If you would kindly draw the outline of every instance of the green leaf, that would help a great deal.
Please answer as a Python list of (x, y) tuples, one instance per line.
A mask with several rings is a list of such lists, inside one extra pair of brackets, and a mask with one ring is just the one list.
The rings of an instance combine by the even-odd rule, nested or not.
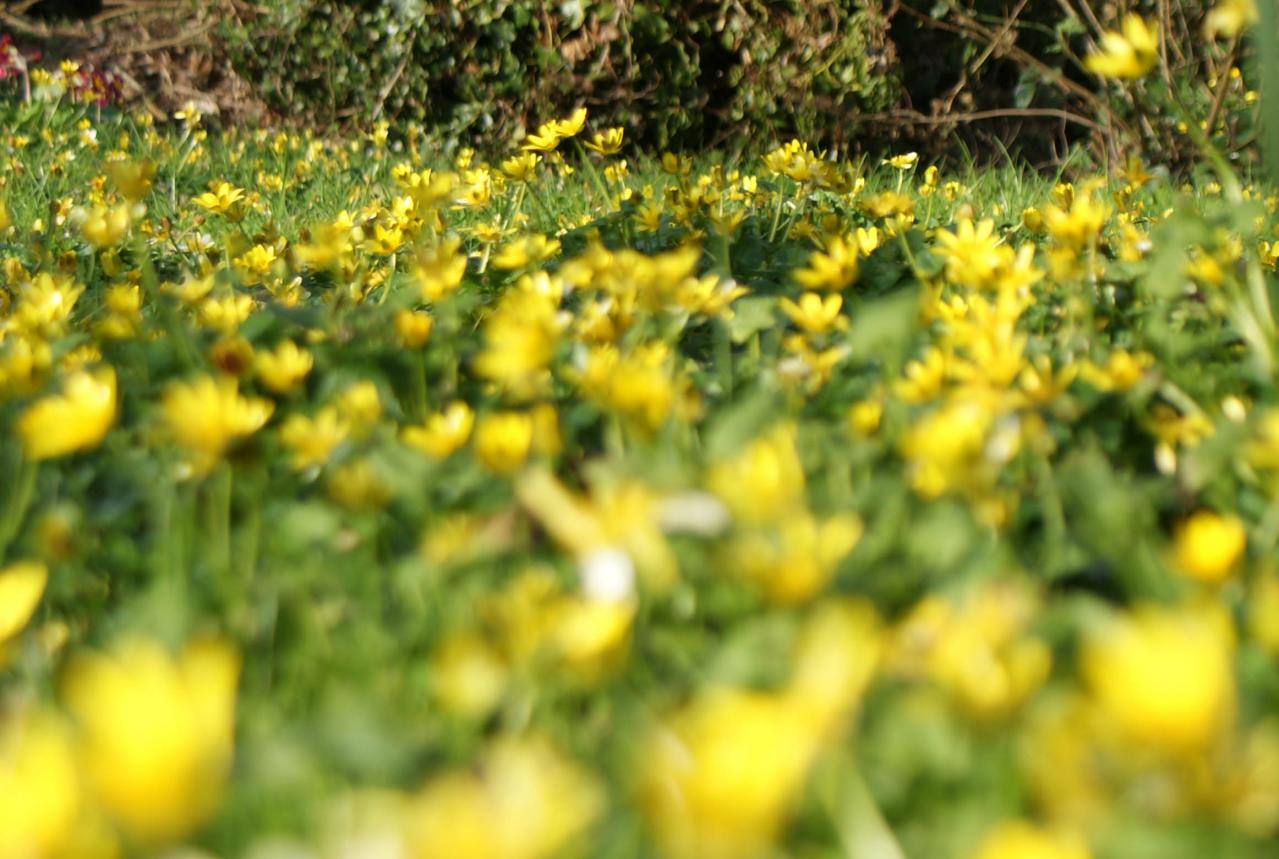
[(754, 334), (772, 327), (776, 322), (774, 311), (776, 299), (770, 296), (749, 296), (737, 300), (733, 305), (734, 318), (729, 322), (730, 339), (736, 344), (742, 344), (751, 338)]

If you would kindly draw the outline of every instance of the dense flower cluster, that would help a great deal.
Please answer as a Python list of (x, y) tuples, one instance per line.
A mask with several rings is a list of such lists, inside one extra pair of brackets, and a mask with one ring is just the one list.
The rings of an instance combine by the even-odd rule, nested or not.
[[(169, 134), (131, 117), (94, 122), (63, 110), (0, 141), (0, 859), (169, 855), (176, 846), (255, 857), (854, 856), (1023, 857), (1198, 856), (1207, 842), (1265, 856), (1279, 833), (1279, 731), (1270, 715), (1279, 645), (1279, 435), (1271, 297), (1279, 248), (1279, 199), (1226, 175), (1181, 189), (1132, 161), (1122, 175), (1048, 183), (1023, 175), (948, 175), (903, 152), (871, 170), (792, 142), (735, 167), (668, 153), (650, 162), (626, 153), (621, 129), (591, 129), (585, 111), (546, 122), (492, 163), (465, 149), (446, 160), (376, 128), (363, 140), (335, 143), (297, 132), (207, 133), (192, 105)], [(1153, 63), (1149, 34), (1130, 18), (1091, 66), (1120, 78)]]

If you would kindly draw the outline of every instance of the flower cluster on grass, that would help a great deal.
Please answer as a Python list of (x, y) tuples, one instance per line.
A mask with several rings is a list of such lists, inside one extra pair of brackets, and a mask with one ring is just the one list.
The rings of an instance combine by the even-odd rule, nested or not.
[[(796, 140), (743, 164), (627, 153), (621, 129), (591, 129), (585, 111), (544, 123), (492, 163), (465, 149), (446, 159), (381, 127), (359, 141), (327, 141), (302, 132), (207, 132), (193, 106), (170, 133), (127, 115), (92, 121), (68, 108), (5, 128), (0, 149), (0, 859), (169, 855), (182, 844), (214, 855), (267, 857), (848, 856), (1034, 857), (1199, 856), (1206, 842), (1261, 856), (1279, 834), (1279, 730), (1271, 713), (1279, 645), (1279, 422), (1271, 297), (1279, 248), (1279, 198), (1227, 175), (1181, 187), (1134, 161), (1122, 175), (1050, 183), (1018, 172), (948, 175), (904, 152), (877, 166), (833, 159)], [(1154, 37), (1132, 17), (1088, 65), (1108, 77), (1138, 76), (1155, 62)]]

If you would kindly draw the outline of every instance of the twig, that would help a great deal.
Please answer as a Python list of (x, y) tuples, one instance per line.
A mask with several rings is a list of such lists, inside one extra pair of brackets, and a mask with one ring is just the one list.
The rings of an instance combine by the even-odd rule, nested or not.
[(908, 110), (898, 110), (867, 114), (857, 114), (856, 119), (860, 121), (877, 122), (888, 122), (893, 121), (919, 125), (942, 125), (954, 123), (966, 123), (1001, 118), (1015, 117), (1024, 118), (1054, 118), (1096, 130), (1102, 130), (1103, 126), (1096, 121), (1082, 115), (1055, 108), (999, 108), (963, 113), (953, 113), (936, 116), (931, 116)]

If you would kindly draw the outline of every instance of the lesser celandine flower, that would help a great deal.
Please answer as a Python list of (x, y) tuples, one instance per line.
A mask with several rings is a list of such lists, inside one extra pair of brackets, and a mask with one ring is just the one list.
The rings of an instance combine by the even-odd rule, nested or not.
[(430, 661), (430, 678), (432, 695), (448, 711), (467, 718), (477, 719), (486, 717), (498, 704), (507, 687), (509, 670), (505, 662), (493, 647), (475, 635), (456, 635), (448, 638), (435, 650)]
[(106, 168), (109, 177), (122, 196), (131, 202), (139, 202), (150, 192), (156, 171), (155, 163), (147, 162), (121, 161), (111, 161)]
[(824, 297), (818, 293), (808, 292), (800, 297), (799, 303), (783, 297), (779, 303), (779, 309), (798, 327), (809, 334), (821, 334), (834, 330), (846, 329), (849, 321), (839, 313), (843, 303), (842, 296), (835, 294)]
[(497, 474), (509, 474), (523, 464), (529, 455), (533, 439), (533, 423), (529, 413), (509, 411), (486, 414), (477, 422), (473, 444), (475, 454), (486, 467)]
[(435, 459), (444, 459), (465, 444), (470, 435), (475, 419), (474, 413), (466, 403), (458, 401), (450, 404), (442, 411), (428, 416), (423, 426), (406, 426), (401, 433), (401, 440), (407, 445)]
[(259, 381), (272, 392), (278, 394), (286, 394), (298, 387), (313, 368), (313, 358), (310, 352), (299, 347), (290, 340), (282, 340), (274, 350), (257, 352), (255, 359), (255, 365)]
[(44, 564), (36, 561), (19, 561), (0, 569), (0, 660), (6, 642), (22, 631), (35, 611), (44, 592), (48, 577), (48, 571)]
[(233, 223), (237, 223), (242, 220), (247, 213), (244, 190), (236, 187), (227, 182), (219, 180), (210, 183), (210, 190), (193, 198), (193, 202), (206, 210), (223, 216)]
[(707, 475), (706, 486), (727, 505), (737, 521), (748, 524), (758, 524), (777, 521), (800, 506), (804, 496), (804, 475), (795, 446), (795, 432), (792, 426), (782, 425), (750, 443), (734, 456), (712, 465)]
[(102, 249), (116, 245), (128, 230), (131, 220), (131, 204), (122, 203), (112, 207), (96, 207), (85, 215), (85, 219), (81, 225), (81, 233), (88, 242), (96, 248)]
[(856, 281), (859, 270), (856, 247), (842, 237), (836, 236), (827, 240), (821, 251), (816, 251), (809, 256), (807, 267), (794, 270), (791, 275), (795, 281), (807, 289), (843, 290)]
[(1129, 13), (1122, 22), (1122, 32), (1108, 31), (1101, 35), (1101, 53), (1091, 54), (1085, 58), (1085, 65), (1088, 70), (1103, 77), (1129, 79), (1142, 77), (1155, 65), (1158, 55), (1158, 28), (1148, 23), (1136, 13)]
[(1234, 644), (1229, 618), (1208, 607), (1158, 607), (1146, 605), (1110, 619), (1087, 637), (1082, 656), (1084, 673), (1106, 726), (1115, 732), (1118, 740), (1176, 755), (1202, 753), (1218, 741), (1232, 722), (1235, 710), (1236, 687), (1233, 664)]
[(1230, 515), (1225, 516), (1204, 509), (1194, 514), (1178, 526), (1174, 540), (1173, 559), (1176, 568), (1188, 577), (1208, 583), (1218, 583), (1226, 579), (1234, 569), (1245, 551), (1247, 538), (1243, 523), (1237, 517)]
[(1257, 22), (1259, 18), (1256, 0), (1219, 0), (1204, 18), (1204, 32), (1207, 38), (1214, 39), (1221, 36), (1234, 37)]
[(412, 859), (551, 859), (580, 837), (604, 809), (604, 795), (594, 778), (539, 737), (503, 737), (495, 741), (484, 757), (482, 768), (451, 771), (432, 779), (414, 799), (408, 811), (407, 832)]
[(1088, 859), (1091, 855), (1085, 840), (1078, 833), (1042, 828), (1022, 820), (1013, 820), (998, 824), (985, 835), (977, 849), (972, 855), (972, 859)]
[(334, 450), (349, 436), (350, 430), (348, 422), (340, 416), (336, 409), (330, 406), (319, 410), (313, 418), (298, 414), (291, 414), (279, 428), (280, 441), (290, 452), (290, 463), (295, 470), (302, 470), (322, 465), (328, 460)]
[(97, 446), (111, 427), (116, 415), (116, 377), (112, 368), (105, 366), (95, 370), (74, 372), (63, 380), (61, 393), (42, 398), (28, 408), (19, 418), (15, 427), (18, 436), (22, 441), (27, 458), (41, 460), (63, 456)]
[(137, 840), (153, 843), (170, 842), (185, 837), (208, 818), (217, 806), (232, 758), (238, 658), (227, 645), (209, 640), (190, 644), (176, 659), (155, 641), (140, 638), (121, 641), (107, 653), (85, 654), (71, 665), (64, 688), (65, 701), (80, 725), (83, 738), (83, 762), (95, 794), (112, 817)]
[(797, 802), (811, 766), (827, 743), (832, 742), (858, 707), (873, 674), (879, 651), (873, 610), (853, 604), (838, 603), (813, 613), (803, 628), (796, 649), (793, 683), (775, 693), (712, 686), (662, 723), (641, 748), (637, 788), (642, 809), (665, 855), (703, 859), (743, 859), (766, 855)]
[(72, 734), (63, 720), (50, 714), (28, 712), (8, 715), (0, 723), (0, 859), (109, 859), (116, 853), (103, 828), (92, 821), (82, 786)]
[(586, 148), (605, 156), (616, 154), (621, 149), (624, 133), (624, 129), (620, 127), (613, 127), (601, 132), (596, 132), (592, 139), (583, 144)]
[(10, 216), (4, 200), (0, 197), (0, 232), (6, 231), (12, 224), (11, 216)]
[(203, 376), (190, 382), (172, 384), (165, 393), (162, 410), (170, 435), (188, 454), (188, 463), (197, 475), (207, 473), (222, 456), (231, 443), (258, 432), (271, 416), (274, 406), (269, 400), (245, 397), (239, 394), (234, 378)]
[(393, 324), (399, 342), (407, 349), (419, 349), (427, 342), (434, 327), (434, 320), (426, 311), (403, 308), (396, 313)]

